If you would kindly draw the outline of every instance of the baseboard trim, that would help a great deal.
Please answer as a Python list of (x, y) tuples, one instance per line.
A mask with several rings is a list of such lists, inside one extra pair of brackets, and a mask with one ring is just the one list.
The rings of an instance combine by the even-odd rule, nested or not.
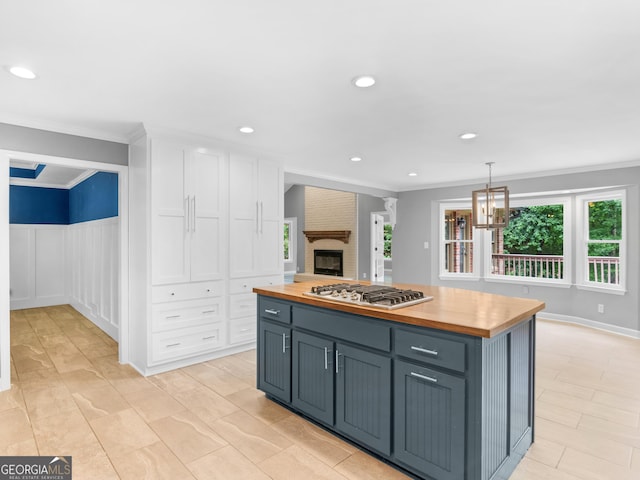
[(44, 297), (25, 299), (10, 300), (10, 310), (18, 310), (36, 308), (46, 307), (69, 304), (69, 297), (63, 296), (53, 296), (49, 297)]
[(558, 314), (547, 312), (541, 312), (536, 316), (540, 319), (550, 320), (559, 322), (576, 324), (612, 333), (637, 339), (640, 339), (640, 331), (636, 330), (604, 323), (573, 316)]

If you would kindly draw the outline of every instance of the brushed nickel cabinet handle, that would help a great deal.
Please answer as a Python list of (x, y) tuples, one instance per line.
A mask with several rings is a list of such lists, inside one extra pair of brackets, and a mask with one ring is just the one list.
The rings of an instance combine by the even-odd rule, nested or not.
[(410, 375), (433, 383), (437, 383), (437, 379), (435, 378), (424, 375), (414, 372), (410, 372)]
[(180, 342), (176, 342), (178, 343), (174, 343), (166, 345), (166, 349), (167, 348), (178, 346), (182, 343)]
[(411, 346), (411, 350), (417, 351), (421, 353), (424, 353), (436, 356), (438, 355), (438, 351), (434, 350), (427, 349), (420, 347), (415, 346)]
[(265, 309), (264, 312), (273, 315), (279, 315), (280, 313), (280, 311), (278, 310), (269, 309)]
[(282, 353), (286, 353), (286, 349), (289, 348), (286, 344), (286, 339), (289, 338), (286, 334), (283, 333), (282, 336)]

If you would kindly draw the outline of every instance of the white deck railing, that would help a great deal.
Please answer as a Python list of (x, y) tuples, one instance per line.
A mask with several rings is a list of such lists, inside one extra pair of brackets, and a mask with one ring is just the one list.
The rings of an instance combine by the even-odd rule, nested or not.
[[(496, 254), (492, 254), (492, 274), (544, 279), (564, 279), (564, 261), (562, 256), (550, 255)], [(588, 258), (589, 279), (594, 282), (612, 284), (619, 284), (619, 257), (600, 257), (592, 256)]]

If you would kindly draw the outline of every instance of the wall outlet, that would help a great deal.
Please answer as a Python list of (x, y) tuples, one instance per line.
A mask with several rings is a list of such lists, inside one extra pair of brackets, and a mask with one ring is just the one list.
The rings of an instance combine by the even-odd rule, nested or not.
[(426, 242), (425, 240), (424, 245), (424, 249), (428, 249), (429, 247), (429, 242)]
[(363, 272), (363, 279), (366, 279), (367, 277), (366, 271), (364, 274)]
[(598, 303), (597, 308), (598, 313), (603, 314), (604, 312), (604, 304), (599, 304)]

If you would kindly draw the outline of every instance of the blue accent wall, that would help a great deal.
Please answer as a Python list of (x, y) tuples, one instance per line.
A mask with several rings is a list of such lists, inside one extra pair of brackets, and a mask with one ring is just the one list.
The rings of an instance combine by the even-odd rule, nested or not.
[(118, 177), (117, 173), (98, 172), (71, 189), (60, 189), (10, 185), (10, 224), (73, 224), (118, 216)]
[(69, 192), (69, 223), (72, 224), (113, 217), (118, 216), (118, 176), (116, 173), (102, 172), (98, 172), (74, 187)]
[(22, 186), (10, 185), (9, 219), (11, 224), (69, 224), (69, 191), (65, 189), (47, 188)]

